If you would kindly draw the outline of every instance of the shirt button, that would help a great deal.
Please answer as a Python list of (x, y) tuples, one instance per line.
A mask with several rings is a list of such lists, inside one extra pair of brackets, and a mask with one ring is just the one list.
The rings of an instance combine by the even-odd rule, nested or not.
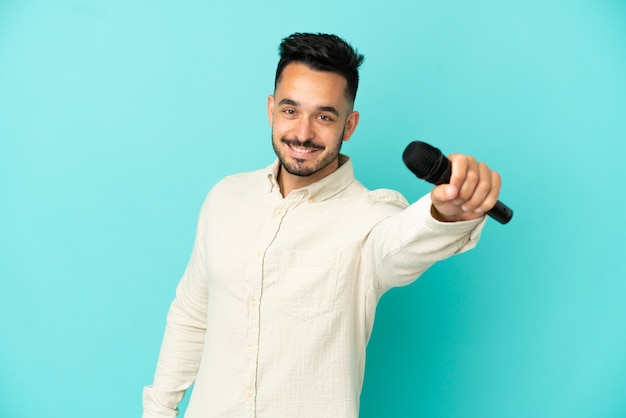
[(282, 216), (283, 212), (282, 210), (276, 210), (275, 212), (275, 216), (279, 217)]
[(254, 351), (254, 347), (252, 346), (248, 346), (247, 350), (249, 354), (250, 353), (253, 353)]
[(315, 199), (313, 198), (309, 198), (308, 201), (310, 203), (314, 203), (315, 201)]
[(247, 398), (251, 398), (253, 393), (251, 392), (253, 391), (248, 390), (245, 394)]
[(255, 299), (251, 299), (249, 303), (249, 305), (251, 308), (255, 308), (257, 304), (256, 300)]

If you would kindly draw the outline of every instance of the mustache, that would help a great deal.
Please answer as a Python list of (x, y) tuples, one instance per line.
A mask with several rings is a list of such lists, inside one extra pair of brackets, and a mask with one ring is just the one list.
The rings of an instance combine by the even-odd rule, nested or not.
[(290, 146), (292, 146), (308, 148), (320, 150), (324, 150), (325, 148), (323, 145), (315, 143), (311, 140), (301, 141), (297, 138), (295, 138), (291, 139), (286, 137), (282, 137), (281, 142)]

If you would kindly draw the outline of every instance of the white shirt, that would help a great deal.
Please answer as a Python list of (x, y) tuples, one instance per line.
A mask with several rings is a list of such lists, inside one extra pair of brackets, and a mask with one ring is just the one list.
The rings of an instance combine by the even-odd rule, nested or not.
[(389, 190), (369, 191), (355, 179), (350, 159), (342, 154), (339, 169), (318, 182), (282, 198), (276, 179), (278, 160), (264, 170), (226, 177), (210, 191), (201, 210), (194, 249), (171, 306), (153, 385), (144, 389), (144, 418), (174, 417), (185, 390), (195, 382), (186, 414), (186, 418), (241, 417), (275, 418), (286, 417), (357, 417), (365, 364), (365, 349), (373, 327), (376, 304), (386, 289), (411, 283), (434, 262), (473, 247), (478, 239), (484, 220), (442, 224), (431, 217), (428, 195), (410, 206), (399, 193)]

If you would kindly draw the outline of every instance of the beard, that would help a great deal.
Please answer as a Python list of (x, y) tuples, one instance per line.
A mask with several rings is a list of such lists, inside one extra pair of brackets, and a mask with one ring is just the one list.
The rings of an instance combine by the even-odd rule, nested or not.
[[(301, 141), (297, 138), (291, 139), (285, 137), (275, 140), (272, 131), (272, 142), (273, 148), (279, 160), (281, 165), (289, 174), (301, 177), (308, 177), (322, 170), (338, 158), (343, 141), (343, 137), (339, 138), (332, 148), (328, 148), (311, 140)], [(309, 160), (293, 158), (287, 155), (280, 147), (281, 143), (290, 146), (303, 147), (322, 151), (321, 159), (315, 160)], [(325, 155), (322, 153), (328, 151)]]

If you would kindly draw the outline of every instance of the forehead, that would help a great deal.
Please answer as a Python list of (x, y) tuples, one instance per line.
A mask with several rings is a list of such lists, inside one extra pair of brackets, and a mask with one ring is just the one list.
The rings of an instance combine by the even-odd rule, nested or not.
[(329, 72), (316, 71), (303, 64), (297, 63), (291, 63), (285, 67), (281, 76), (276, 86), (275, 96), (279, 100), (286, 98), (292, 99), (296, 101), (309, 101), (324, 102), (324, 104), (332, 104), (336, 106), (341, 104), (346, 105), (347, 101), (346, 95), (347, 83), (346, 79), (340, 74)]

